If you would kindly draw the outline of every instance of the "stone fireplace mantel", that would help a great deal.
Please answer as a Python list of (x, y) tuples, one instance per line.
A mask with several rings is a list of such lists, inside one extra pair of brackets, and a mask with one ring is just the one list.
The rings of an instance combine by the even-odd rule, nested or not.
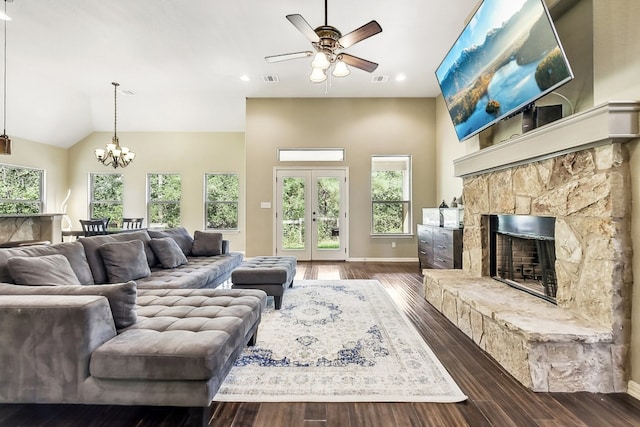
[(570, 116), (495, 145), (454, 160), (454, 175), (460, 177), (466, 177), (498, 170), (602, 145), (628, 141), (640, 137), (640, 102), (632, 101), (612, 101)]

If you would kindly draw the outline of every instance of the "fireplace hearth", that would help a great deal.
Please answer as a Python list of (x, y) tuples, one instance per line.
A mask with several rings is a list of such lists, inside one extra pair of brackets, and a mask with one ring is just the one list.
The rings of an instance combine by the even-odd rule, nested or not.
[(491, 215), (490, 220), (490, 276), (517, 289), (531, 294), (556, 304), (557, 280), (555, 269), (555, 218), (551, 217), (524, 215)]

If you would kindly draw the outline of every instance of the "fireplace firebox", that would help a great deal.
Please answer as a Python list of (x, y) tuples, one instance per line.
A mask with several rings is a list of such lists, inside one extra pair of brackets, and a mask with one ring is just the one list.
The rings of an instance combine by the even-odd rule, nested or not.
[(491, 215), (490, 220), (490, 273), (492, 277), (515, 288), (539, 297), (555, 304), (556, 300), (557, 282), (555, 270), (555, 218), (551, 217), (524, 215)]

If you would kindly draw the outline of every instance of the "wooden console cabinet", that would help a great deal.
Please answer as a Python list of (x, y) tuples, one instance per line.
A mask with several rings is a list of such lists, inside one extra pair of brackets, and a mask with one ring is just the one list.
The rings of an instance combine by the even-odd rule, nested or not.
[(439, 269), (462, 269), (462, 229), (455, 229), (417, 224), (419, 270), (424, 268)]

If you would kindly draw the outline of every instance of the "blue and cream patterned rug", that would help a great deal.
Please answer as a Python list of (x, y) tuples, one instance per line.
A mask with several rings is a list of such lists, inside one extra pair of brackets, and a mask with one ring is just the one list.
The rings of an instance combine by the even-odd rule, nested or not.
[(314, 281), (298, 281), (285, 293), (281, 310), (273, 310), (272, 301), (263, 314), (256, 346), (246, 348), (213, 400), (240, 402), (286, 402), (290, 401), (307, 402), (457, 402), (465, 400), (465, 396), (410, 322), (405, 318), (381, 284), (375, 280), (318, 280)]

